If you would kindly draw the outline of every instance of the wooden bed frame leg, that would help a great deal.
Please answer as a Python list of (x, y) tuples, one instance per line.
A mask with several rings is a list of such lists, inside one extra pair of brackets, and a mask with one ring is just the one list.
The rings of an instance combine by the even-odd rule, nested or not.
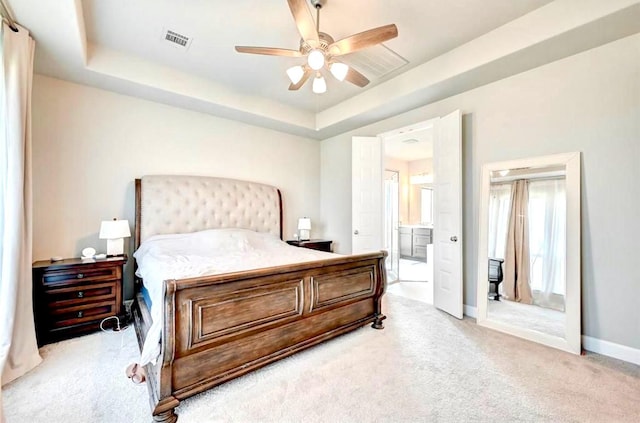
[(175, 412), (175, 408), (179, 405), (179, 401), (175, 398), (171, 396), (171, 397), (166, 398), (158, 403), (155, 408), (152, 412), (153, 422), (156, 423), (177, 423), (178, 417)]
[(376, 318), (372, 324), (372, 328), (380, 330), (380, 329), (384, 329), (384, 327), (383, 320), (386, 319), (386, 316), (382, 314), (378, 314), (376, 317)]
[(173, 423), (177, 422), (178, 418), (178, 417), (175, 413), (175, 408), (173, 408), (156, 415), (153, 415), (153, 422), (156, 423)]

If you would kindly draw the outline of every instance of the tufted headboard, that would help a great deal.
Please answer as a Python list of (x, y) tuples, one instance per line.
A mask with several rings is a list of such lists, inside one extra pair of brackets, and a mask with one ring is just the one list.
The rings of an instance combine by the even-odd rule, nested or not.
[(282, 238), (282, 201), (280, 191), (274, 187), (258, 183), (214, 177), (192, 176), (153, 175), (135, 179), (136, 203), (135, 249), (146, 239), (152, 235), (176, 233), (187, 233), (216, 228), (240, 228), (263, 232), (271, 233)]

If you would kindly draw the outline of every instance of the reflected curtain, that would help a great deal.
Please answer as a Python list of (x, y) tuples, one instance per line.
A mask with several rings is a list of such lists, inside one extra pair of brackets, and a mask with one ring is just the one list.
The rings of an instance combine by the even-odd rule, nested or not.
[(528, 215), (528, 180), (517, 180), (512, 184), (511, 207), (507, 237), (503, 283), (504, 295), (507, 299), (532, 305), (533, 301), (530, 285), (529, 246)]
[[(32, 263), (31, 154), (31, 96), (33, 69), (34, 42), (26, 29), (18, 26), (18, 32), (13, 31), (3, 22), (0, 48), (2, 57), (0, 70), (0, 194), (0, 354), (1, 384), (5, 384), (22, 375), (40, 363), (35, 334), (32, 300)], [(0, 421), (2, 416), (1, 391), (0, 393)]]
[(529, 223), (531, 278), (531, 285), (535, 304), (545, 307), (564, 311), (566, 284), (566, 179), (548, 179), (550, 180), (529, 181)]

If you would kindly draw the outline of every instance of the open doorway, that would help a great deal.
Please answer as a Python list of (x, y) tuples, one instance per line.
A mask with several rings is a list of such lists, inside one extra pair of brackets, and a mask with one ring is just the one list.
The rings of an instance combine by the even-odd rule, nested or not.
[(385, 177), (384, 200), (384, 229), (385, 247), (389, 253), (387, 264), (387, 273), (389, 284), (388, 292), (433, 304), (434, 271), (433, 216), (434, 191), (433, 148), (434, 125), (428, 121), (414, 126), (382, 135), (384, 156)]
[[(408, 197), (417, 187), (418, 193), (410, 204), (400, 201), (398, 209), (398, 252), (397, 256), (398, 281), (401, 281), (400, 257), (404, 248), (399, 230), (408, 225), (411, 230), (411, 248), (411, 259), (419, 258), (422, 254), (427, 265), (431, 262), (432, 274), (420, 279), (425, 282), (423, 287), (418, 286), (422, 295), (407, 293), (409, 297), (427, 302), (459, 319), (463, 318), (462, 250), (462, 146), (461, 113), (457, 110), (443, 116), (375, 136), (352, 136), (352, 228), (352, 254), (358, 254), (384, 249), (384, 160), (385, 140), (396, 138), (413, 139), (422, 130), (432, 131), (432, 176), (425, 169), (410, 175), (408, 162), (405, 172), (399, 172), (399, 197)], [(410, 211), (413, 206), (421, 209), (423, 188), (429, 188), (429, 178), (433, 178), (431, 183), (432, 217), (434, 224), (430, 226), (420, 210), (416, 215), (419, 223), (411, 224)], [(413, 282), (402, 285), (398, 282), (390, 286), (389, 293)], [(425, 203), (428, 203), (428, 192), (425, 192)], [(417, 159), (417, 155), (411, 155), (408, 159)], [(421, 144), (411, 141), (403, 144)]]

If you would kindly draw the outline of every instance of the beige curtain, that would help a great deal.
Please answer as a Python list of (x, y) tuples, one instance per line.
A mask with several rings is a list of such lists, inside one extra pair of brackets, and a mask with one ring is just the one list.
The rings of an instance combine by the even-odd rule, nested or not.
[[(40, 363), (35, 334), (32, 300), (32, 279), (31, 275), (32, 251), (31, 124), (31, 97), (33, 69), (34, 42), (26, 29), (18, 26), (18, 32), (13, 31), (3, 22), (2, 33), (0, 75), (0, 267), (0, 352), (1, 385), (5, 384), (24, 374)], [(2, 421), (2, 408), (0, 391), (0, 421)]]
[(504, 297), (509, 300), (530, 304), (534, 303), (530, 286), (529, 240), (528, 229), (528, 180), (518, 180), (513, 183), (512, 193), (511, 208), (507, 238), (503, 282)]

